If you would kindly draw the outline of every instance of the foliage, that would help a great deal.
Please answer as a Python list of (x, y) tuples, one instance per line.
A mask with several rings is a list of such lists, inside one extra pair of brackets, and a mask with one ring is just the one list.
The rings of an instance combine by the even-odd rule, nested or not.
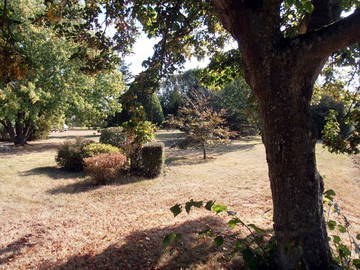
[(123, 126), (124, 130), (128, 137), (131, 144), (139, 145), (143, 145), (144, 144), (155, 140), (155, 132), (157, 129), (156, 125), (155, 125), (149, 121), (143, 121), (135, 122), (131, 120), (129, 121), (124, 123)]
[(260, 120), (258, 114), (258, 107), (254, 96), (249, 87), (246, 83), (243, 78), (237, 78), (231, 83), (226, 85), (221, 89), (215, 92), (214, 96), (213, 101), (215, 108), (220, 109), (226, 109), (227, 112), (226, 117), (228, 123), (231, 130), (239, 131), (240, 135), (255, 135), (259, 132), (260, 128)]
[[(171, 76), (162, 82), (159, 94), (160, 99), (165, 115), (178, 115), (180, 107), (183, 107), (188, 99), (196, 99), (196, 96), (203, 95), (209, 97), (209, 106), (213, 106), (216, 111), (223, 109), (227, 110), (226, 118), (231, 130), (239, 131), (244, 135), (253, 135), (257, 133), (259, 128), (259, 122), (255, 98), (249, 87), (243, 78), (239, 77), (234, 77), (235, 75), (240, 76), (239, 66), (234, 73), (226, 75), (227, 70), (219, 71), (229, 62), (220, 63), (213, 60), (208, 67), (202, 70), (190, 70), (180, 74)], [(219, 81), (212, 81), (221, 76), (228, 76), (227, 79), (224, 78)], [(204, 85), (208, 86), (211, 90), (207, 89)], [(229, 53), (228, 57), (233, 54)]]
[(311, 106), (312, 117), (315, 125), (317, 138), (321, 140), (323, 130), (327, 122), (328, 115), (331, 110), (337, 112), (336, 120), (340, 123), (340, 133), (345, 137), (349, 132), (349, 126), (345, 124), (345, 105), (343, 102), (334, 100), (331, 96), (326, 95), (322, 95), (318, 103)]
[(162, 124), (164, 120), (164, 116), (161, 104), (160, 105), (160, 101), (156, 93), (153, 93), (150, 97), (149, 108), (148, 108), (147, 104), (144, 104), (144, 108), (147, 115), (147, 118), (149, 121), (158, 125)]
[(83, 148), (87, 146), (88, 145), (93, 143), (93, 141), (87, 140), (81, 137), (76, 137), (75, 141), (71, 140), (69, 140), (63, 143), (59, 148), (57, 155), (55, 159), (58, 165), (66, 170), (71, 171), (79, 171), (83, 170)]
[[(184, 204), (177, 204), (170, 208), (175, 217), (181, 213), (184, 208), (189, 215), (192, 208), (204, 208), (208, 211), (218, 214), (225, 213), (229, 218), (227, 223), (230, 230), (240, 226), (245, 230), (248, 235), (243, 238), (232, 239), (235, 234), (227, 235), (217, 232), (215, 228), (208, 228), (197, 233), (199, 237), (208, 237), (213, 239), (213, 244), (217, 249), (227, 243), (232, 246), (228, 259), (231, 260), (235, 255), (240, 254), (244, 264), (247, 269), (255, 270), (264, 269), (275, 269), (275, 261), (276, 243), (271, 230), (266, 230), (258, 227), (254, 224), (248, 224), (238, 217), (236, 212), (228, 210), (226, 206), (211, 200), (209, 201), (195, 201), (192, 199)], [(163, 239), (163, 248), (176, 244), (183, 236), (179, 233), (172, 232)]]
[[(245, 267), (256, 270), (263, 269), (276, 269), (275, 266), (276, 243), (274, 238), (273, 231), (260, 228), (254, 224), (249, 224), (240, 219), (235, 211), (229, 211), (227, 207), (212, 200), (208, 201), (195, 201), (192, 199), (183, 204), (177, 204), (171, 207), (170, 210), (176, 218), (184, 209), (188, 215), (192, 208), (203, 208), (216, 214), (225, 213), (229, 219), (227, 223), (230, 229), (240, 226), (248, 233), (248, 237), (240, 238), (236, 237), (235, 242), (233, 239), (234, 234), (227, 234), (217, 233), (215, 228), (209, 228), (197, 233), (201, 237), (208, 237), (212, 238), (215, 247), (223, 246), (227, 242), (233, 246), (229, 258), (232, 259), (236, 254), (240, 254), (243, 260)], [(336, 264), (345, 270), (360, 269), (360, 247), (357, 240), (360, 240), (360, 233), (354, 237), (350, 230), (351, 226), (347, 218), (343, 215), (339, 206), (334, 199), (336, 193), (332, 190), (328, 190), (323, 193), (324, 212), (326, 213), (326, 223), (331, 235), (328, 240), (331, 245), (332, 256)], [(182, 239), (182, 234), (173, 232), (164, 237), (163, 242), (163, 249), (176, 244)], [(348, 243), (344, 242), (341, 236), (348, 238)], [(330, 219), (333, 215), (336, 219)]]
[(188, 100), (187, 105), (181, 108), (177, 117), (173, 116), (168, 120), (168, 124), (173, 127), (181, 129), (185, 132), (185, 138), (176, 145), (182, 148), (198, 146), (203, 150), (203, 158), (207, 159), (206, 150), (208, 145), (223, 143), (226, 143), (230, 135), (235, 135), (235, 132), (230, 132), (226, 126), (226, 121), (225, 119), (226, 111), (223, 109), (217, 112), (213, 108), (209, 106), (209, 101), (207, 96), (197, 96), (195, 100)]
[(355, 238), (351, 232), (351, 225), (346, 217), (343, 213), (338, 203), (333, 199), (336, 194), (333, 190), (328, 190), (324, 192), (324, 197), (323, 201), (324, 205), (327, 209), (325, 209), (326, 217), (326, 223), (330, 234), (329, 239), (331, 245), (332, 257), (338, 265), (340, 265), (342, 269), (346, 270), (355, 269), (360, 269), (360, 242), (356, 241), (360, 239), (360, 234), (357, 234)]
[(160, 101), (165, 115), (177, 115), (179, 108), (185, 105), (186, 99), (193, 99), (197, 95), (211, 95), (210, 91), (203, 86), (201, 84), (199, 77), (202, 71), (197, 69), (192, 69), (180, 74), (170, 76), (161, 82), (159, 93)]
[(317, 127), (318, 131), (322, 136), (324, 146), (328, 148), (330, 152), (354, 154), (359, 153), (360, 133), (360, 121), (359, 114), (360, 103), (359, 86), (350, 90), (350, 85), (346, 86), (345, 82), (333, 74), (326, 77), (326, 81), (320, 88), (319, 86), (315, 87), (312, 104), (313, 118)]
[(106, 128), (101, 131), (100, 140), (101, 143), (105, 144), (109, 144), (116, 147), (121, 147), (126, 144), (127, 144), (128, 141), (127, 134), (125, 131), (123, 127), (108, 127), (110, 128)]
[(10, 140), (9, 136), (7, 132), (4, 128), (5, 127), (0, 126), (0, 141), (8, 141)]
[(244, 77), (244, 64), (239, 51), (240, 50), (232, 49), (225, 52), (218, 52), (214, 54), (208, 66), (201, 71), (200, 72), (199, 77), (202, 84), (207, 87), (214, 90), (219, 90), (232, 83), (233, 81)]
[[(84, 73), (82, 69), (87, 63), (73, 56), (85, 45), (68, 39), (58, 33), (56, 27), (50, 24), (34, 22), (34, 18), (47, 15), (47, 6), (41, 5), (40, 0), (15, 0), (7, 2), (7, 9), (13, 12), (4, 14), (7, 32), (2, 31), (0, 37), (0, 57), (4, 58), (2, 62), (10, 62), (8, 66), (3, 67), (0, 82), (0, 122), (7, 131), (15, 144), (24, 144), (31, 135), (36, 136), (35, 132), (42, 132), (48, 130), (51, 125), (55, 125), (65, 117), (76, 116), (85, 124), (99, 124), (110, 114), (120, 109), (119, 105), (116, 100), (123, 88), (121, 73), (115, 70), (111, 70), (90, 74)], [(76, 27), (78, 20), (66, 22), (69, 27)], [(98, 52), (93, 48), (92, 52), (95, 56)], [(11, 16), (5, 19), (5, 15)]]
[[(114, 146), (122, 148), (130, 160), (131, 168), (134, 171), (141, 169), (141, 160), (140, 151), (142, 146), (146, 143), (151, 142), (155, 140), (155, 132), (157, 128), (154, 124), (149, 121), (145, 121), (140, 118), (133, 117), (133, 119), (126, 122), (120, 127), (112, 127), (102, 130), (100, 138), (100, 142), (110, 144)], [(139, 113), (143, 110), (139, 109)]]
[(158, 177), (161, 173), (163, 169), (164, 161), (164, 144), (162, 143), (149, 143), (144, 145), (141, 149), (141, 156), (142, 170), (144, 175), (151, 178)]
[(117, 153), (103, 153), (105, 154), (100, 154), (96, 156), (87, 158), (84, 159), (85, 172), (91, 176), (92, 176), (96, 183), (101, 184), (105, 184), (116, 179), (119, 175), (120, 171), (125, 168), (126, 163), (127, 159), (124, 155)]
[(335, 110), (330, 110), (326, 118), (326, 123), (323, 130), (323, 138), (324, 146), (328, 148), (330, 152), (341, 153), (356, 154), (360, 153), (359, 145), (360, 143), (360, 110), (357, 108), (347, 115), (351, 118), (351, 123), (355, 124), (352, 131), (349, 136), (343, 136), (341, 130), (340, 125), (337, 119), (338, 114)]
[(132, 172), (141, 171), (142, 167), (141, 153), (141, 149), (144, 144), (155, 140), (155, 133), (157, 126), (148, 121), (133, 121), (136, 119), (125, 122), (123, 126), (128, 138), (128, 143), (125, 147), (125, 151), (130, 159), (130, 167)]
[(92, 143), (92, 144), (87, 145), (82, 148), (82, 157), (84, 158), (96, 156), (100, 154), (109, 153), (120, 153), (120, 152), (119, 148), (116, 147), (109, 144), (96, 143)]

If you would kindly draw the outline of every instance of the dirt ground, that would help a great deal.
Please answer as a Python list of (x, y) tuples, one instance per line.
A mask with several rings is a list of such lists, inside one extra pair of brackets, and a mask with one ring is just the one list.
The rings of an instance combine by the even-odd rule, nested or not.
[[(215, 200), (224, 204), (231, 210), (237, 211), (239, 216), (247, 223), (253, 223), (265, 228), (271, 228), (272, 204), (264, 148), (259, 137), (255, 137), (234, 141), (231, 145), (215, 147), (209, 151), (210, 159), (205, 162), (201, 157), (201, 152), (197, 150), (181, 150), (170, 148), (171, 144), (182, 135), (176, 131), (159, 131), (158, 139), (166, 144), (166, 168), (162, 176), (152, 180), (132, 177), (123, 178), (110, 185), (96, 186), (82, 173), (67, 173), (57, 168), (54, 159), (58, 145), (66, 139), (83, 136), (97, 140), (98, 134), (93, 130), (74, 130), (54, 134), (47, 140), (34, 142), (27, 146), (0, 153), (0, 269), (119, 269), (123, 270), (178, 269), (232, 269), (236, 265), (221, 260), (216, 249), (206, 240), (199, 240), (190, 233), (201, 231), (209, 226), (215, 227), (219, 233), (224, 233), (228, 230), (226, 224), (227, 218), (223, 215), (214, 215), (205, 210), (195, 210), (188, 215), (183, 213), (175, 218), (168, 209), (176, 203), (183, 203), (190, 199), (199, 200)], [(325, 186), (337, 192), (337, 200), (351, 223), (353, 232), (360, 232), (360, 205), (357, 200), (360, 193), (360, 169), (349, 156), (330, 154), (318, 144), (317, 151), (318, 168), (321, 174), (325, 176)], [(164, 236), (171, 232), (181, 232), (185, 234), (182, 246), (171, 253), (161, 251), (161, 242)]]

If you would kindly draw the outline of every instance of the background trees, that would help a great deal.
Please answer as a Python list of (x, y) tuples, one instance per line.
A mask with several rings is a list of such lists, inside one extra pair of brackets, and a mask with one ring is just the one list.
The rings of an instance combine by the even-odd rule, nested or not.
[[(49, 11), (39, 1), (30, 1), (26, 2), (20, 1), (4, 2), (2, 11), (3, 19), (3, 30), (0, 35), (1, 40), (2, 58), (8, 65), (2, 66), (2, 76), (0, 82), (0, 123), (13, 142), (20, 145), (25, 144), (30, 137), (35, 135), (39, 132), (49, 132), (50, 128), (64, 121), (66, 116), (75, 116), (84, 124), (98, 124), (105, 119), (108, 115), (118, 111), (120, 107), (116, 100), (124, 88), (121, 73), (115, 70), (111, 70), (90, 74), (83, 71), (87, 61), (73, 56), (84, 46), (58, 34), (54, 26), (40, 23), (34, 23), (34, 19)], [(97, 55), (98, 51), (93, 49), (92, 54)]]

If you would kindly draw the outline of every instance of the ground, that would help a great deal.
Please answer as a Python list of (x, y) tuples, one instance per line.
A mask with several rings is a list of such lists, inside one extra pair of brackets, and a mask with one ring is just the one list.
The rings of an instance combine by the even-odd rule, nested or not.
[[(191, 233), (203, 230), (209, 226), (216, 227), (219, 234), (227, 231), (225, 216), (212, 214), (205, 210), (196, 210), (189, 214), (182, 214), (174, 218), (168, 208), (177, 203), (183, 203), (192, 198), (196, 200), (215, 200), (224, 204), (230, 209), (238, 212), (245, 222), (253, 223), (266, 228), (271, 228), (272, 204), (264, 148), (259, 137), (255, 137), (238, 140), (227, 146), (218, 146), (209, 151), (210, 159), (205, 162), (201, 158), (202, 153), (198, 150), (179, 150), (168, 147), (181, 135), (176, 131), (159, 131), (157, 139), (166, 143), (166, 168), (163, 176), (151, 180), (132, 177), (123, 178), (110, 185), (96, 186), (82, 173), (67, 173), (57, 168), (54, 160), (57, 146), (66, 139), (79, 135), (94, 139), (98, 139), (98, 133), (88, 130), (75, 130), (54, 134), (47, 140), (35, 142), (30, 145), (7, 152), (0, 152), (0, 269), (121, 269), (125, 270), (170, 269), (232, 269), (236, 263), (228, 263), (220, 258), (215, 247), (205, 240), (197, 240)], [(349, 156), (330, 154), (318, 144), (317, 151), (318, 168), (321, 174), (325, 176), (325, 186), (337, 192), (337, 199), (352, 225), (352, 231), (360, 233), (360, 205), (357, 200), (360, 189), (360, 170)], [(172, 253), (162, 252), (161, 245), (162, 237), (171, 232), (184, 232), (183, 244)]]

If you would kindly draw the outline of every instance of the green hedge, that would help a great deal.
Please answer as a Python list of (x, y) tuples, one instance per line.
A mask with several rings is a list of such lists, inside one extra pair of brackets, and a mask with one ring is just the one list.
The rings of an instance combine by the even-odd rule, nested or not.
[(71, 171), (79, 171), (83, 170), (83, 148), (90, 144), (94, 143), (94, 141), (88, 140), (83, 139), (85, 138), (79, 137), (74, 140), (70, 140), (63, 143), (60, 147), (58, 151), (57, 155), (55, 159), (58, 165), (66, 170)]
[(154, 178), (160, 175), (163, 169), (164, 161), (164, 144), (162, 143), (148, 143), (143, 146), (141, 150), (142, 169), (144, 176), (152, 178)]

